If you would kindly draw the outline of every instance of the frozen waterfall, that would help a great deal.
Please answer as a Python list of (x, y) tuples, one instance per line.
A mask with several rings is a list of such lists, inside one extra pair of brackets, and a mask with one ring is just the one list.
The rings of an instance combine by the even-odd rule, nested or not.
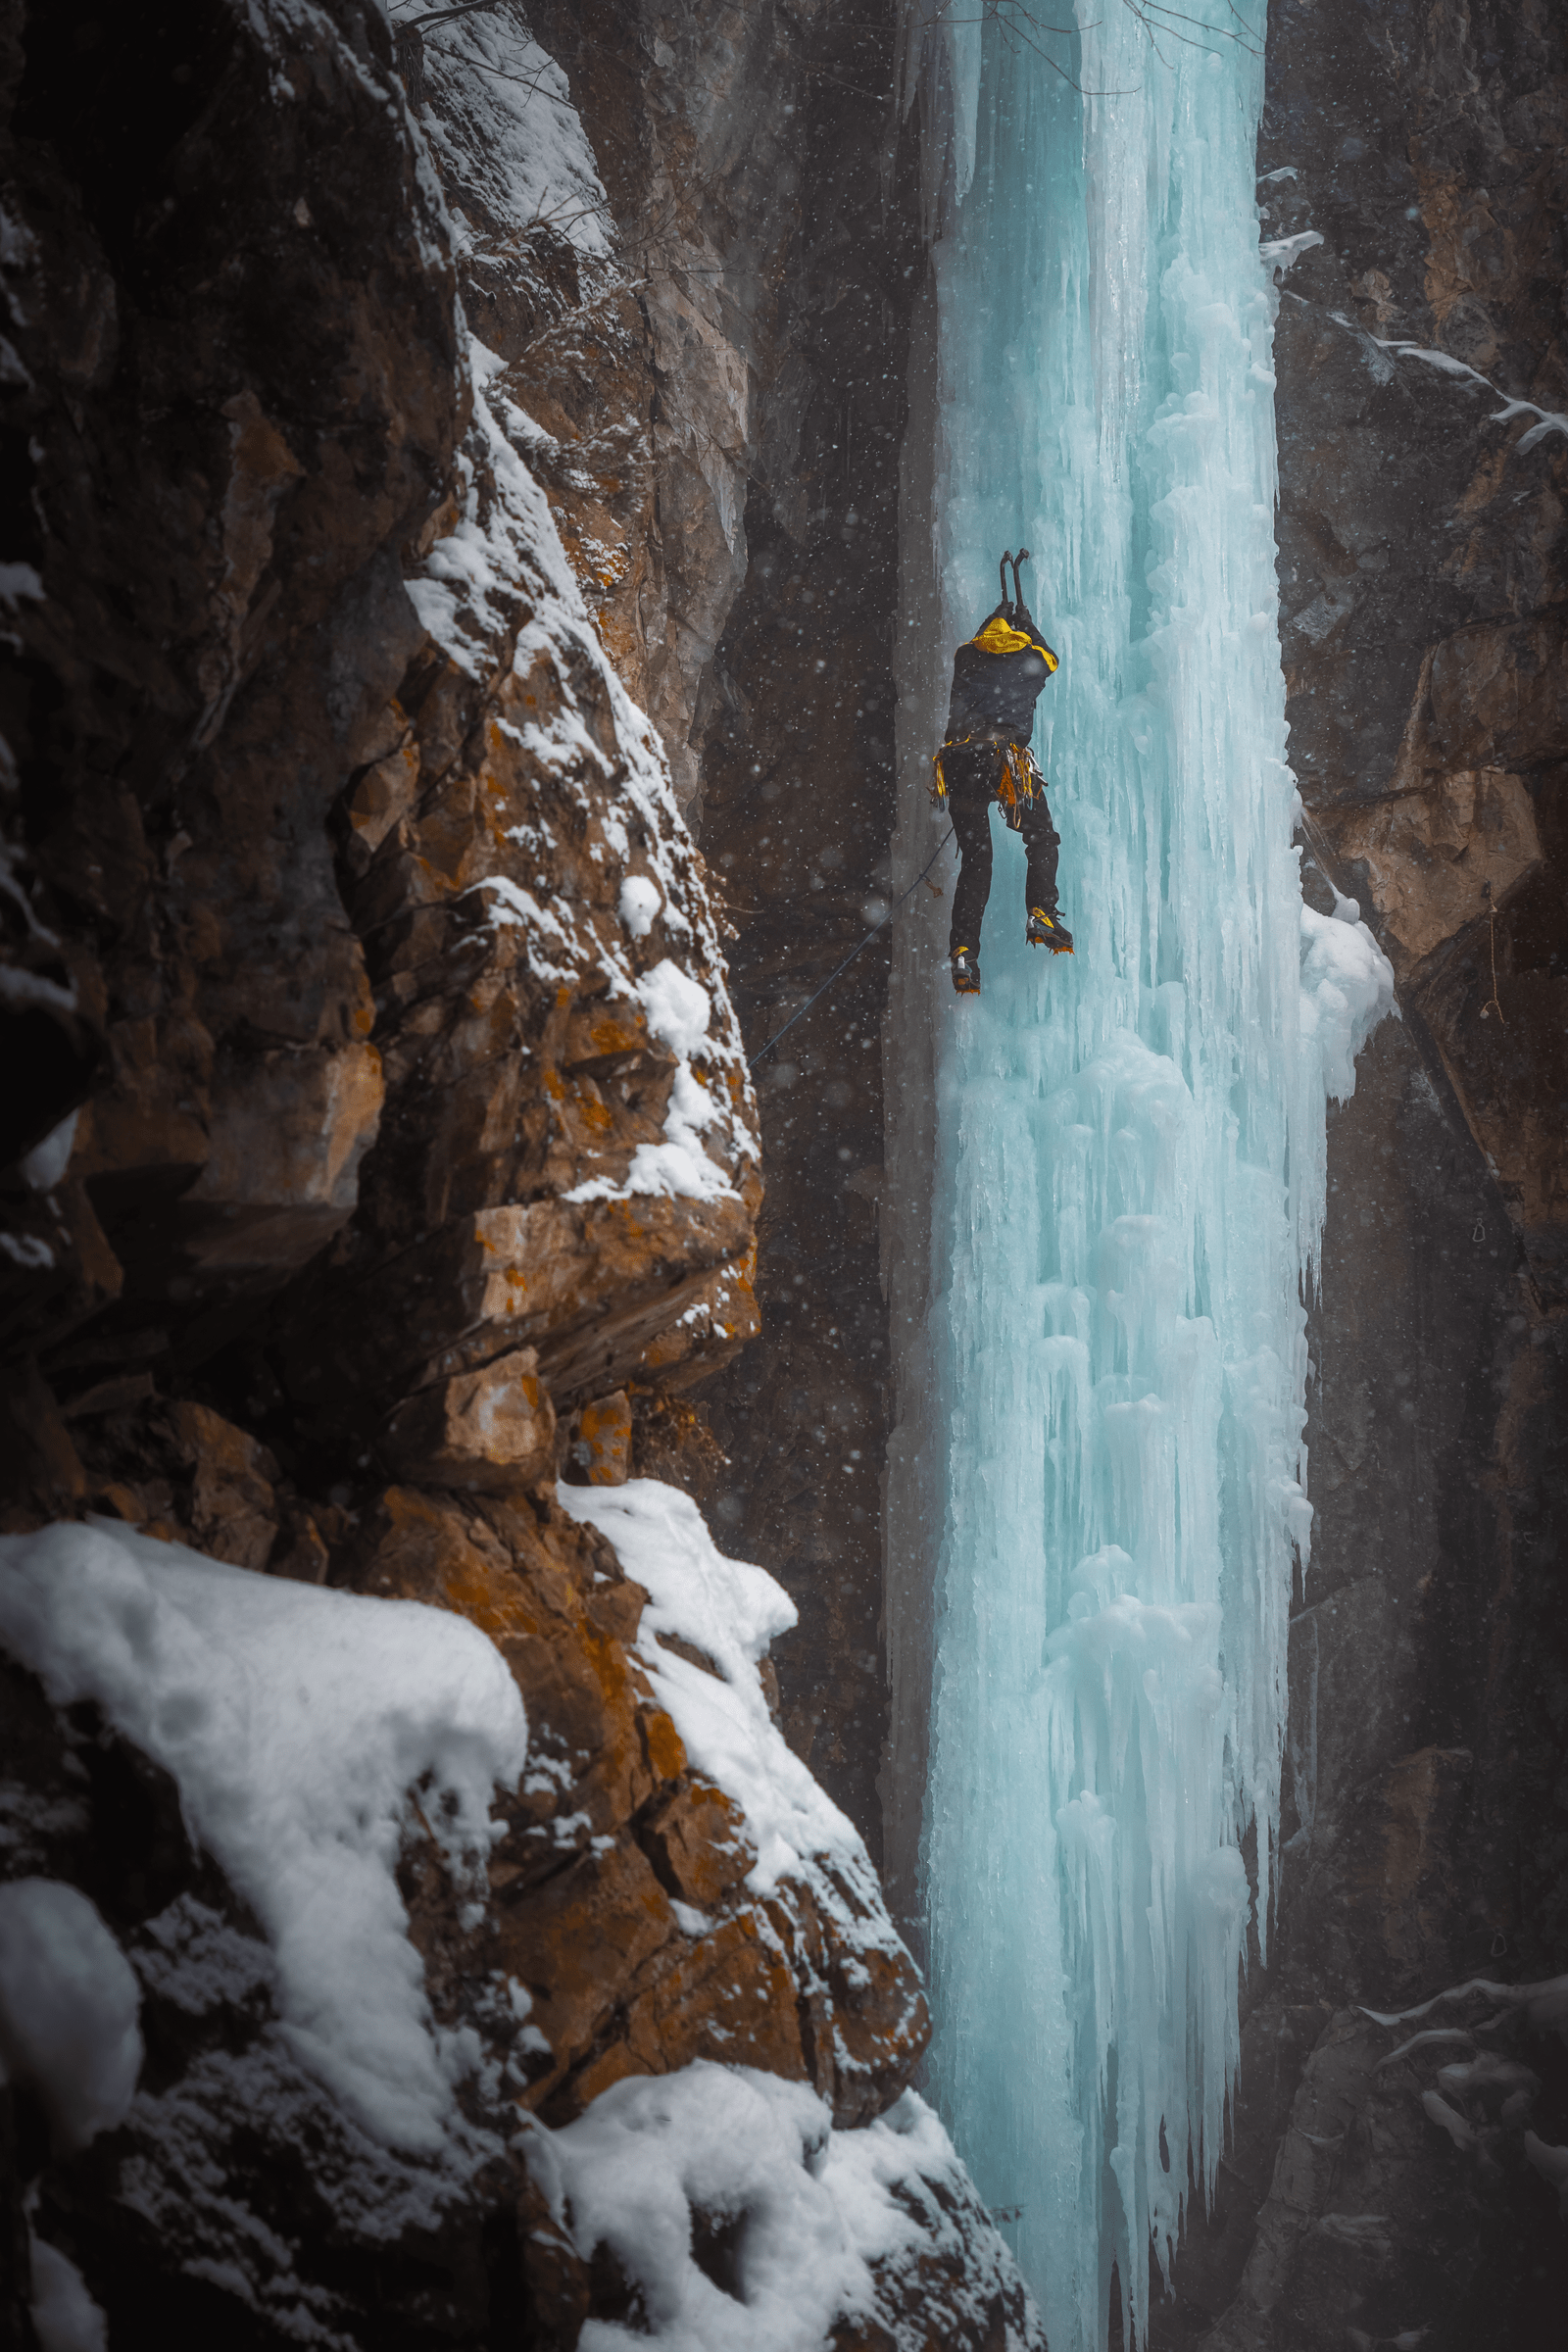
[(936, 2102), (1042, 2298), (1054, 2352), (1102, 2352), (1113, 2260), (1141, 2342), (1149, 2304), (1149, 2239), (1165, 2262), (1193, 2179), (1211, 2184), (1238, 2050), (1238, 1976), (1250, 1916), (1265, 1940), (1275, 1858), (1287, 1628), (1295, 1555), (1306, 1545), (1303, 1297), (1323, 1215), (1325, 1097), (1350, 1091), (1354, 1049), (1393, 999), (1389, 968), (1348, 901), (1327, 917), (1302, 906), (1277, 628), (1271, 289), (1260, 259), (1253, 173), (1263, 18), (1216, 3), (1154, 40), (1122, 0), (1098, 0), (1067, 38), (1004, 0), (995, 8), (911, 13), (908, 74), (919, 85), (933, 266), (906, 482), (900, 833), (894, 870), (915, 873), (932, 847), (928, 755), (941, 738), (952, 651), (996, 603), (999, 551), (1028, 543), (1025, 593), (1062, 666), (1040, 700), (1035, 738), (1061, 839), (1061, 903), (1078, 954), (1059, 960), (1023, 945), (1022, 847), (1000, 824), (980, 1001), (953, 999), (945, 966), (947, 908), (922, 892), (898, 951), (888, 1039), (892, 1122), (886, 1251), (901, 1384), (889, 1486), (889, 1647), (894, 1679), (892, 1866), (928, 1958), (937, 2027), (930, 2077)]

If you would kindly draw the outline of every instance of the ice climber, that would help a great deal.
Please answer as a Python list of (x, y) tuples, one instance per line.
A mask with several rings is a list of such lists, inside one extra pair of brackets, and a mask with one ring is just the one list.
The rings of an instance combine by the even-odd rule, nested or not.
[[(1008, 826), (1021, 835), (1026, 854), (1027, 941), (1071, 955), (1072, 935), (1057, 918), (1056, 871), (1059, 843), (1046, 801), (1046, 781), (1029, 748), (1037, 695), (1059, 664), (1022, 601), (1017, 572), (1030, 551), (1001, 559), (1002, 601), (973, 638), (956, 650), (946, 740), (934, 760), (936, 800), (950, 811), (961, 860), (949, 938), (953, 983), (958, 994), (980, 994), (979, 942), (992, 877), (991, 802), (1000, 800)], [(1007, 597), (1006, 568), (1013, 567), (1013, 597)]]

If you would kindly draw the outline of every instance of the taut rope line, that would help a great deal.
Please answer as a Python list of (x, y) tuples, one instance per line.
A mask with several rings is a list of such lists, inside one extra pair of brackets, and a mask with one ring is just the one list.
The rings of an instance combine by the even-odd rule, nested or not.
[(748, 1061), (749, 1070), (755, 1071), (761, 1061), (831, 988), (842, 973), (862, 950), (893, 917), (928, 874), (943, 851), (954, 838), (955, 829), (951, 828), (921, 872), (873, 927), (865, 933), (813, 995)]

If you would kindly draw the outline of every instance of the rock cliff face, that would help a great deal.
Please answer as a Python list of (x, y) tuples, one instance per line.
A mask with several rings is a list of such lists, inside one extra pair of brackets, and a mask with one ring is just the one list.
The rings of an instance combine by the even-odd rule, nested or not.
[(1329, 1130), (1330, 1203), (1309, 1394), (1313, 1555), (1293, 1622), (1282, 1905), (1269, 1967), (1250, 1982), (1236, 2130), (1214, 2216), (1191, 2235), (1157, 2331), (1166, 2343), (1296, 2347), (1420, 2338), (1436, 2351), (1551, 2332), (1561, 2268), (1555, 2200), (1526, 2142), (1568, 2138), (1561, 2043), (1547, 2009), (1501, 1990), (1450, 1999), (1401, 2025), (1375, 2021), (1480, 1978), (1508, 1988), (1554, 1977), (1568, 1961), (1568, 1650), (1560, 1589), (1568, 1417), (1563, 1279), (1565, 666), (1563, 204), (1568, 62), (1559, 11), (1446, 6), (1363, 12), (1284, 4), (1271, 10), (1259, 194), (1279, 272), (1280, 564), (1293, 759), (1307, 809), (1308, 890), (1354, 895), (1396, 968), (1401, 1018), (1378, 1031)]
[[(17, 428), (38, 434), (37, 596), (17, 589), (31, 671), (18, 737), (33, 914), (24, 946), (35, 1028), (63, 980), (106, 1040), (110, 1071), (67, 1142), (59, 1126), (17, 1280), (71, 1404), (99, 1390), (95, 1418), (172, 1356), (248, 1417), (309, 1406), (315, 1433), (372, 1438), (399, 1398), (531, 1346), (557, 1401), (713, 1356), (755, 1328), (747, 1280), (759, 1188), (753, 1121), (708, 898), (650, 737), (598, 645), (532, 481), (495, 420), (509, 400), (506, 353), (486, 355), (477, 405), (435, 184), (365, 64), (385, 42), (368, 17), (332, 86), (282, 105), (297, 194), (237, 234), (259, 164), (234, 122), (273, 68), (216, 12), (209, 85), (147, 178), (146, 203), (182, 221), (177, 277), (144, 318), (84, 198), (19, 224), (14, 261), (27, 372)], [(62, 391), (58, 283), (104, 313), (102, 380)], [(54, 454), (49, 427), (102, 451), (105, 474), (137, 450), (141, 513)], [(48, 101), (22, 81), (18, 156), (42, 174)], [(341, 164), (337, 84), (364, 110), (366, 151)], [(361, 179), (395, 211), (402, 241), (368, 237)], [(177, 392), (182, 421), (161, 453), (144, 419)], [(201, 501), (211, 493), (233, 527), (213, 544)], [(19, 1143), (30, 1149), (56, 1103), (46, 1096)]]
[[(859, 39), (812, 17), (498, 9), (398, 44), (375, 7), (212, 4), (161, 28), (15, 5), (5, 18), (7, 415), (19, 499), (7, 547), (6, 1104), (6, 1572), (33, 1575), (45, 1522), (103, 1522), (82, 1557), (164, 1561), (172, 1542), (257, 1576), (457, 1613), (495, 1642), (526, 1706), (529, 1772), (497, 1805), (482, 1880), (466, 1886), (410, 1792), (396, 1871), (433, 2033), (472, 2060), (465, 2125), (491, 2152), (435, 2189), (367, 2149), (282, 2048), (272, 1962), (246, 1894), (187, 1831), (189, 1793), (90, 1689), (8, 1666), (5, 1880), (82, 1888), (139, 1984), (148, 2073), (125, 2120), (74, 2158), (51, 2146), (26, 2066), (4, 2094), (13, 2278), (3, 2339), (27, 2347), (25, 2187), (45, 2302), (66, 2249), (120, 2333), (155, 2302), (172, 2341), (574, 2342), (584, 2320), (647, 2320), (635, 2266), (525, 2157), (630, 2079), (717, 2061), (809, 2086), (826, 2119), (794, 2158), (820, 2173), (828, 2119), (850, 2142), (901, 2098), (926, 2033), (920, 1988), (849, 1823), (769, 1863), (758, 1807), (695, 1762), (661, 1691), (668, 1675), (741, 1692), (763, 1746), (769, 1660), (723, 1666), (719, 1632), (655, 1615), (614, 1547), (555, 1485), (659, 1471), (711, 1489), (717, 1449), (686, 1393), (755, 1334), (760, 1131), (719, 941), (726, 920), (681, 807), (752, 808), (725, 726), (745, 700), (721, 655), (748, 557), (765, 586), (795, 545), (811, 575), (788, 670), (825, 679), (800, 747), (875, 741), (880, 612), (809, 614), (850, 560), (822, 473), (837, 413), (811, 373), (813, 341), (896, 351), (891, 312), (864, 344), (865, 257), (847, 268), (848, 317), (821, 255), (854, 239), (789, 126)], [(835, 2315), (839, 2346), (1035, 2339), (1018, 2278), (958, 2167), (917, 2139), (875, 2158), (897, 2227)], [(701, 2290), (744, 2294), (743, 2214), (719, 2203), (696, 2225)], [(873, 1471), (858, 1477), (856, 1689), (875, 1687)], [(823, 879), (876, 849), (875, 796), (811, 838)], [(860, 1084), (832, 1177), (875, 1165), (875, 1107), (854, 1038), (845, 1051)], [(897, 391), (854, 424), (881, 484), (885, 558)], [(797, 1734), (837, 1664), (819, 1620), (786, 1719)], [(782, 1422), (874, 1420), (837, 1377)], [(768, 1423), (727, 1474), (734, 1494), (777, 1439)], [(816, 1216), (804, 1156), (789, 1213)], [(869, 1267), (868, 1185), (853, 1242)]]
[[(186, 1832), (177, 1781), (94, 1699), (49, 1702), (38, 1676), (6, 1665), (0, 1878), (83, 1889), (137, 1981), (147, 2072), (125, 2121), (68, 2156), (22, 2077), (0, 2090), (8, 2286), (0, 2341), (29, 2352), (28, 2231), (74, 2256), (120, 2335), (156, 2304), (171, 2343), (297, 2341), (311, 2321), (365, 2344), (574, 2344), (585, 2321), (646, 2327), (648, 2295), (595, 2213), (593, 2179), (649, 2076), (682, 2082), (653, 2122), (702, 2294), (744, 2290), (744, 2219), (676, 2161), (712, 2060), (818, 2099), (788, 2163), (803, 2197), (857, 2155), (903, 2218), (829, 2329), (839, 2348), (1036, 2341), (1023, 2291), (968, 2183), (901, 2100), (925, 2032), (917, 1981), (855, 1839), (762, 1870), (765, 1810), (691, 1750), (705, 1700), (779, 1724), (876, 1850), (885, 1311), (876, 1286), (885, 957), (875, 946), (751, 1080), (744, 1060), (804, 1005), (888, 897), (898, 478), (921, 269), (906, 149), (881, 153), (895, 23), (817, 6), (503, 5), (411, 37), (357, 0), (211, 1), (160, 24), (13, 2), (4, 13), (7, 514), (4, 725), (4, 1536), (89, 1517), (274, 1580), (447, 1611), (492, 1639), (527, 1708), (530, 1772), (499, 1796), (483, 1879), (461, 1886), (416, 1791), (393, 1859), (431, 2031), (467, 2053), (463, 2130), (491, 2137), (456, 2191), (365, 2147), (310, 2072), (282, 2065), (275, 1960), (248, 1898)], [(1568, 2094), (1550, 2003), (1521, 1992), (1568, 1959), (1567, 1667), (1558, 1575), (1564, 1490), (1563, 466), (1564, 34), (1546, 6), (1273, 10), (1260, 194), (1280, 271), (1281, 568), (1293, 731), (1316, 889), (1357, 896), (1402, 990), (1335, 1126), (1313, 1412), (1314, 1556), (1293, 1629), (1284, 1892), (1268, 1970), (1251, 1973), (1239, 2101), (1218, 2209), (1190, 2232), (1158, 2339), (1252, 2349), (1424, 2339), (1436, 2352), (1550, 2330), (1554, 2193), (1526, 2137), (1568, 2142)], [(697, 1494), (727, 1543), (779, 1573), (802, 1618), (774, 1663), (668, 1612), (583, 1501), (633, 1471)]]
[[(814, 4), (762, 10), (653, 7), (641, 12), (635, 58), (614, 11), (561, 10), (545, 37), (567, 64), (626, 248), (638, 258), (658, 495), (650, 577), (621, 573), (604, 608), (618, 612), (635, 593), (650, 615), (647, 691), (682, 776), (700, 777), (701, 841), (731, 924), (730, 980), (754, 1054), (805, 1004), (884, 907), (893, 808), (893, 648), (901, 459), (911, 303), (922, 272), (910, 176), (913, 144), (885, 157), (896, 12), (840, 13)], [(711, 1501), (725, 1530), (778, 1572), (803, 1613), (800, 1632), (779, 1662), (788, 1737), (878, 1851), (885, 1699), (880, 1629), (880, 1466), (888, 1419), (886, 1315), (878, 1282), (877, 1210), (882, 1175), (881, 1028), (888, 952), (879, 940), (757, 1073), (768, 1189), (760, 1230), (760, 1339), (704, 1390), (704, 1408), (729, 1463), (712, 1465)]]

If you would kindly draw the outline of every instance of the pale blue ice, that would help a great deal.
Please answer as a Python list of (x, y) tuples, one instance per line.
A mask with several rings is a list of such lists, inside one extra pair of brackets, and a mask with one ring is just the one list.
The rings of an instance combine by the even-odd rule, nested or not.
[(933, 845), (922, 787), (941, 731), (952, 648), (996, 603), (998, 554), (1026, 542), (1025, 593), (1062, 666), (1040, 700), (1035, 738), (1061, 841), (1061, 906), (1078, 953), (1058, 959), (1023, 944), (1022, 847), (1000, 827), (979, 1002), (953, 999), (945, 966), (947, 907), (921, 895), (897, 956), (888, 1042), (892, 1099), (886, 1263), (899, 1349), (899, 1412), (890, 1464), (889, 1646), (895, 1681), (894, 1781), (925, 1788), (918, 1842), (906, 1824), (904, 1889), (926, 1944), (936, 2024), (931, 2091), (1042, 2300), (1054, 2352), (1102, 2352), (1112, 2261), (1143, 2341), (1152, 2242), (1165, 2262), (1190, 2180), (1211, 2185), (1238, 2054), (1238, 1975), (1250, 1918), (1265, 1943), (1275, 1871), (1287, 1629), (1295, 1563), (1307, 1545), (1304, 1303), (1323, 1215), (1326, 1096), (1350, 1092), (1354, 1050), (1393, 999), (1390, 970), (1348, 901), (1331, 917), (1303, 908), (1278, 634), (1271, 284), (1260, 257), (1254, 179), (1263, 15), (1203, 1), (1154, 44), (1122, 0), (1095, 0), (1076, 38), (1045, 39), (1017, 8), (925, 19), (922, 92), (937, 293), (925, 326), (938, 358), (933, 478), (906, 485), (901, 871), (915, 873)]

